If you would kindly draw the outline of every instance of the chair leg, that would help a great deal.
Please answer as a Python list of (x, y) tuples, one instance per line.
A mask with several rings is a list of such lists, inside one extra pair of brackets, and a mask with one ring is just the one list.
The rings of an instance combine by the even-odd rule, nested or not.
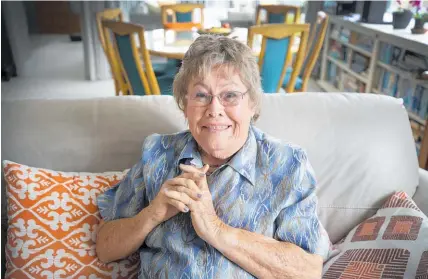
[(115, 91), (116, 96), (119, 96), (120, 94), (120, 89), (117, 81), (115, 80), (114, 79)]

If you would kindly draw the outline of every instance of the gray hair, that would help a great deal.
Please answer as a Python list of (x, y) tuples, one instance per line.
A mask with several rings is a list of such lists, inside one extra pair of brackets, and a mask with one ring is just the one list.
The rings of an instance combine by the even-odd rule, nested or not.
[(210, 73), (214, 67), (230, 66), (238, 71), (243, 84), (247, 87), (249, 96), (255, 107), (255, 114), (252, 120), (256, 121), (260, 114), (260, 105), (262, 97), (262, 92), (260, 75), (258, 65), (256, 59), (251, 50), (248, 46), (236, 40), (224, 36), (208, 35), (202, 35), (193, 42), (185, 55), (180, 69), (173, 82), (173, 90), (175, 99), (180, 109), (184, 111), (186, 105), (186, 101), (185, 97), (187, 93), (188, 86), (193, 79), (198, 78), (202, 79)]

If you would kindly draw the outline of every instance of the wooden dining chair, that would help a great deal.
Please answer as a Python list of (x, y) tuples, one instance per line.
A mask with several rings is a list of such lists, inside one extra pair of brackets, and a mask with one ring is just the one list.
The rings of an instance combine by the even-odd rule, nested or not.
[(262, 88), (265, 93), (275, 93), (280, 91), (286, 73), (287, 65), (291, 65), (291, 53), (294, 42), (295, 36), (300, 35), (300, 41), (298, 47), (297, 56), (294, 62), (293, 69), (286, 90), (288, 92), (293, 92), (296, 80), (302, 66), (305, 54), (309, 34), (310, 24), (266, 24), (250, 27), (248, 35), (248, 45), (252, 48), (254, 36), (258, 34), (262, 36), (262, 42), (261, 49), (258, 61), (262, 82)]
[[(317, 14), (316, 23), (312, 26), (309, 38), (310, 46), (304, 61), (302, 69), (296, 81), (294, 92), (306, 92), (309, 80), (312, 72), (314, 68), (324, 42), (326, 32), (328, 24), (328, 16), (325, 12), (321, 11)], [(284, 90), (288, 85), (291, 74), (293, 71), (293, 67), (288, 67), (283, 83)]]
[[(164, 29), (171, 30), (184, 31), (188, 31), (194, 28), (201, 29), (203, 28), (204, 17), (203, 13), (204, 5), (202, 4), (172, 4), (170, 5), (162, 5), (161, 8), (162, 24)], [(195, 22), (195, 12), (200, 9), (200, 22)]]
[[(272, 24), (291, 23), (300, 23), (300, 19), (301, 13), (300, 7), (296, 6), (284, 5), (258, 5), (256, 11), (256, 26), (264, 23)], [(263, 11), (267, 13), (267, 22), (262, 22), (262, 15)], [(290, 15), (294, 15), (291, 17), (290, 19)]]
[[(97, 28), (101, 45), (109, 63), (111, 70), (112, 68), (112, 62), (107, 54), (106, 45), (106, 41), (104, 37), (104, 33), (102, 27), (102, 21), (105, 20), (116, 21), (123, 22), (123, 11), (119, 8), (112, 9), (107, 9), (97, 13), (96, 18)], [(156, 76), (161, 76), (167, 73), (174, 72), (170, 69), (174, 66), (169, 63), (162, 62), (160, 63), (153, 63), (152, 66), (154, 70)], [(119, 77), (116, 77), (112, 70), (112, 76), (114, 81), (115, 87), (116, 95), (120, 95), (120, 87), (118, 83)]]
[(426, 123), (424, 126), (424, 131), (422, 137), (421, 143), (420, 145), (419, 156), (418, 161), (419, 159), (419, 167), (424, 169), (427, 170), (428, 170), (428, 126)]
[(144, 32), (144, 27), (140, 25), (122, 22), (102, 20), (102, 27), (105, 39), (108, 54), (113, 64), (112, 68), (117, 77), (121, 77), (118, 81), (121, 92), (125, 95), (154, 95), (165, 94), (172, 95), (172, 85), (173, 77), (168, 75), (156, 77), (151, 62), (149, 53), (146, 47)]
[(96, 14), (96, 20), (98, 33), (100, 42), (104, 52), (106, 56), (111, 69), (112, 69), (112, 76), (114, 81), (116, 96), (120, 95), (120, 90), (121, 88), (119, 84), (119, 79), (121, 79), (122, 78), (116, 76), (116, 74), (118, 74), (113, 71), (113, 61), (112, 63), (111, 58), (108, 54), (106, 43), (102, 27), (102, 21), (105, 20), (119, 21), (122, 22), (123, 20), (123, 14), (121, 10), (122, 9), (117, 8), (115, 9), (107, 9)]

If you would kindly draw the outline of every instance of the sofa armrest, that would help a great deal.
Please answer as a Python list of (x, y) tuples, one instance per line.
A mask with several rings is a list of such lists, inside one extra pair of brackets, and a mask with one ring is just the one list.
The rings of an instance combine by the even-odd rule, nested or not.
[(428, 171), (425, 170), (420, 168), (419, 171), (419, 184), (414, 195), (413, 199), (416, 203), (419, 208), (424, 212), (424, 214), (428, 216)]

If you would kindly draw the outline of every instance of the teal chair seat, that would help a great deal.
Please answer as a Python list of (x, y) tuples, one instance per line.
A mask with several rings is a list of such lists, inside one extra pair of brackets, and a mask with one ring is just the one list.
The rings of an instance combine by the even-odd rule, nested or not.
[(153, 63), (152, 66), (156, 76), (160, 76), (163, 75), (167, 68), (167, 63)]
[[(161, 95), (173, 95), (173, 92), (172, 87), (174, 78), (173, 76), (163, 75), (159, 75), (161, 76), (156, 76), (156, 77), (159, 87)], [(145, 95), (144, 93), (140, 91), (136, 91), (135, 93), (134, 91), (134, 95)]]
[[(292, 67), (288, 67), (286, 70), (286, 74), (283, 81), (283, 86), (281, 87), (286, 87), (288, 84), (289, 80), (290, 80), (293, 69)], [(303, 82), (301, 78), (299, 77), (297, 77), (295, 85), (295, 90), (301, 90)]]
[(156, 76), (158, 77), (163, 76), (175, 76), (178, 70), (178, 66), (180, 62), (180, 60), (172, 59), (168, 59), (166, 63), (153, 63), (152, 66)]
[(157, 79), (159, 86), (161, 94), (162, 95), (173, 95), (173, 91), (172, 88), (174, 77), (172, 76), (164, 75), (162, 76), (158, 76)]

